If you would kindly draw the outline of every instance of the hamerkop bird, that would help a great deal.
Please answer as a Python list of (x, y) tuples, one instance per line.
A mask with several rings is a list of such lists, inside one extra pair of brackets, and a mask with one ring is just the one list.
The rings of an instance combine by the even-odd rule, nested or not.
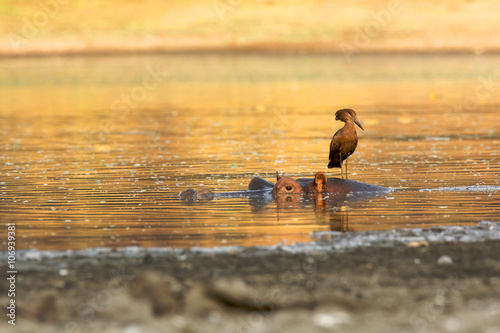
[(327, 168), (341, 168), (342, 179), (344, 178), (342, 170), (342, 161), (346, 161), (345, 172), (347, 180), (347, 160), (349, 156), (353, 154), (357, 146), (358, 138), (354, 124), (358, 125), (363, 130), (364, 130), (354, 110), (350, 109), (341, 109), (336, 112), (335, 119), (346, 123), (343, 127), (335, 133), (330, 144), (329, 163)]

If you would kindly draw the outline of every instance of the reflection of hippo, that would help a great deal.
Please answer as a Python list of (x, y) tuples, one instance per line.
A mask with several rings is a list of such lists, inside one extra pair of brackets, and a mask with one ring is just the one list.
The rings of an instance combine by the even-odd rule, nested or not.
[(322, 173), (317, 173), (314, 179), (308, 178), (300, 178), (296, 180), (286, 177), (277, 176), (277, 183), (275, 184), (259, 177), (253, 177), (250, 182), (248, 187), (248, 191), (243, 191), (220, 193), (213, 193), (208, 190), (196, 191), (189, 189), (181, 192), (180, 198), (187, 201), (202, 200), (211, 200), (214, 196), (221, 197), (245, 197), (256, 198), (261, 197), (266, 194), (272, 193), (273, 197), (290, 196), (298, 197), (305, 194), (320, 194), (331, 199), (340, 200), (354, 196), (365, 196), (377, 193), (390, 191), (389, 189), (379, 186), (346, 179), (332, 178), (328, 178)]

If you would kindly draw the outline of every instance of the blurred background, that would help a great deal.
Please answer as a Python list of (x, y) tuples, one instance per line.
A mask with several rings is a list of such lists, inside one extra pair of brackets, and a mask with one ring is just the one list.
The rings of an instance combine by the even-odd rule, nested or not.
[(357, 52), (449, 52), (456, 51), (480, 54), (486, 51), (498, 51), (500, 43), (500, 23), (497, 18), (500, 4), (493, 0), (427, 1), (413, 2), (401, 0), (358, 0), (346, 2), (289, 0), (285, 1), (259, 0), (252, 1), (238, 0), (182, 0), (108, 1), (100, 0), (78, 1), (49, 0), (39, 1), (22, 1), (4, 0), (0, 6), (0, 27), (3, 37), (0, 43), (0, 53), (5, 55), (22, 54), (85, 53), (105, 53), (121, 51), (251, 50), (289, 50), (306, 52), (319, 51), (342, 52), (350, 46)]

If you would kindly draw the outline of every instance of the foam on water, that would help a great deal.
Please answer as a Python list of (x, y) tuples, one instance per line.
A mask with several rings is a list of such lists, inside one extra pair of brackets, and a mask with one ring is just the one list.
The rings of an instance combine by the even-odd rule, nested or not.
[(500, 240), (500, 224), (488, 221), (483, 221), (474, 226), (457, 226), (435, 227), (424, 229), (419, 228), (369, 232), (363, 232), (342, 234), (338, 232), (316, 232), (315, 234), (319, 239), (316, 243), (326, 247), (330, 245), (333, 250), (344, 250), (359, 247), (370, 247), (374, 246), (383, 247), (388, 247), (400, 245), (408, 246), (411, 243), (417, 244), (439, 242), (477, 242), (489, 240)]
[[(115, 259), (120, 258), (142, 258), (145, 254), (162, 255), (174, 255), (183, 261), (190, 255), (200, 255), (235, 254), (246, 256), (262, 255), (277, 251), (296, 254), (341, 252), (362, 247), (378, 247), (411, 246), (411, 243), (417, 244), (428, 244), (436, 242), (480, 242), (488, 240), (500, 240), (500, 223), (483, 221), (474, 226), (456, 226), (434, 227), (426, 229), (417, 228), (409, 229), (401, 229), (386, 231), (368, 231), (345, 233), (333, 231), (313, 233), (317, 240), (313, 242), (290, 245), (278, 245), (253, 247), (229, 246), (205, 248), (201, 247), (192, 248), (188, 250), (176, 248), (163, 248), (125, 247), (117, 250), (108, 248), (90, 248), (78, 251), (69, 250), (59, 251), (17, 250), (17, 259), (20, 270), (24, 265), (32, 267), (44, 259), (59, 259), (84, 258), (88, 259), (99, 258)], [(5, 261), (7, 257), (7, 251), (2, 251), (0, 255)]]
[(500, 186), (484, 185), (476, 185), (474, 186), (469, 186), (447, 187), (442, 187), (431, 189), (421, 189), (420, 192), (441, 191), (465, 192), (493, 192), (500, 191)]

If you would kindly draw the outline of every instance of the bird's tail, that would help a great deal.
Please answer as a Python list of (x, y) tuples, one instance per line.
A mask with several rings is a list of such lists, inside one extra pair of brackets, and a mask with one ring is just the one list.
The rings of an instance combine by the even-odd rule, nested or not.
[(340, 161), (336, 159), (333, 159), (329, 161), (328, 168), (341, 168), (341, 166)]

